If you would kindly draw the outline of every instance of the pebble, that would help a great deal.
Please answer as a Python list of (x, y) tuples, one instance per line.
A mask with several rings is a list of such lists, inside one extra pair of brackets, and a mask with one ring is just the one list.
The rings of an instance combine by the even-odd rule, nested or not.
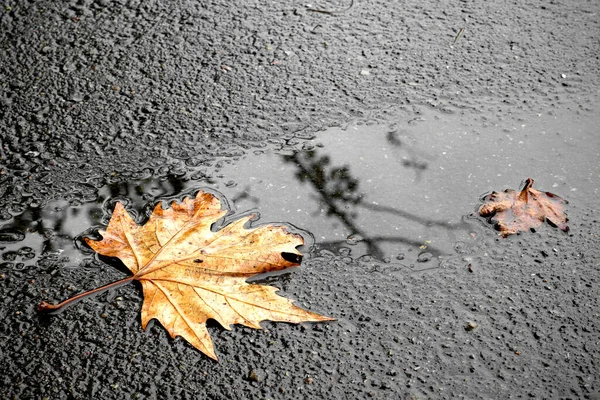
[(466, 324), (465, 329), (467, 331), (471, 331), (477, 328), (479, 326), (475, 323), (470, 321)]
[(260, 378), (257, 372), (253, 369), (249, 372), (248, 376), (248, 380), (256, 382), (260, 381)]

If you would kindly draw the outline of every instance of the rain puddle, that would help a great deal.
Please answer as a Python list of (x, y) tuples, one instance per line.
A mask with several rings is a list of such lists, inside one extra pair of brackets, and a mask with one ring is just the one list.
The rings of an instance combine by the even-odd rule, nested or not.
[(257, 210), (262, 214), (261, 222), (287, 222), (313, 233), (315, 250), (332, 252), (354, 258), (371, 258), (417, 270), (436, 268), (443, 260), (464, 253), (480, 239), (483, 224), (472, 216), (482, 195), (492, 190), (518, 189), (522, 180), (531, 176), (535, 181), (534, 188), (555, 193), (573, 203), (591, 204), (589, 200), (597, 196), (600, 185), (600, 137), (594, 134), (600, 121), (599, 114), (566, 110), (554, 114), (530, 115), (493, 122), (485, 118), (441, 113), (427, 108), (416, 114), (398, 115), (392, 122), (382, 125), (363, 121), (324, 131), (309, 141), (291, 138), (274, 141), (264, 148), (236, 159), (224, 159), (180, 177), (147, 178), (136, 182), (108, 185), (100, 189), (96, 200), (77, 205), (64, 201), (55, 201), (42, 207), (27, 210), (0, 227), (1, 268), (19, 269), (35, 263), (42, 254), (74, 267), (90, 258), (92, 253), (82, 250), (74, 238), (91, 227), (106, 224), (116, 200), (129, 201), (130, 209), (139, 210), (156, 201), (204, 187), (221, 192), (236, 211)]

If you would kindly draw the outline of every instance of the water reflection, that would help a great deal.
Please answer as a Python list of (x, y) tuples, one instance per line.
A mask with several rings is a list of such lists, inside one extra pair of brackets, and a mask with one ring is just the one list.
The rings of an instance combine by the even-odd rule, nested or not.
[[(338, 219), (352, 234), (344, 240), (320, 242), (320, 246), (331, 245), (355, 244), (363, 241), (367, 247), (367, 253), (375, 257), (382, 259), (386, 257), (386, 253), (381, 247), (382, 243), (406, 244), (417, 248), (424, 246), (424, 242), (411, 237), (398, 235), (388, 236), (368, 231), (358, 220), (359, 213), (381, 213), (409, 220), (427, 227), (438, 227), (449, 230), (458, 229), (467, 229), (469, 225), (464, 222), (455, 224), (444, 221), (437, 221), (412, 214), (392, 206), (365, 202), (365, 193), (360, 191), (359, 180), (351, 174), (350, 165), (332, 165), (330, 157), (326, 155), (319, 155), (317, 150), (299, 151), (291, 155), (282, 156), (284, 161), (293, 165), (296, 169), (295, 176), (301, 182), (306, 182), (311, 186), (317, 196), (316, 201), (320, 207), (325, 207), (325, 215)], [(438, 257), (443, 252), (435, 246), (429, 245), (426, 252)], [(412, 168), (416, 165), (423, 165), (414, 163), (406, 164), (402, 163), (404, 167)], [(417, 167), (418, 173), (422, 172), (425, 168)], [(400, 142), (396, 141), (394, 145), (401, 146)]]
[(221, 175), (238, 183), (247, 182), (237, 194), (236, 205), (240, 208), (257, 207), (278, 219), (297, 223), (315, 234), (317, 247), (336, 252), (350, 248), (353, 258), (368, 254), (381, 260), (403, 260), (404, 264), (422, 268), (419, 263), (436, 263), (436, 259), (443, 255), (455, 255), (456, 242), (462, 244), (458, 247), (465, 248), (474, 243), (479, 226), (463, 217), (471, 212), (479, 193), (466, 202), (467, 207), (452, 208), (456, 203), (447, 202), (431, 203), (432, 187), (428, 180), (437, 172), (429, 169), (429, 164), (437, 158), (409, 132), (392, 126), (344, 129), (335, 129), (320, 138), (303, 144), (301, 149), (282, 146), (259, 156), (249, 157), (223, 168)]
[(420, 152), (413, 146), (409, 143), (415, 142), (415, 138), (408, 132), (404, 130), (389, 130), (385, 138), (389, 144), (398, 148), (402, 148), (406, 154), (402, 161), (402, 165), (407, 168), (412, 169), (416, 174), (416, 181), (420, 180), (424, 171), (427, 170), (428, 166), (427, 155)]

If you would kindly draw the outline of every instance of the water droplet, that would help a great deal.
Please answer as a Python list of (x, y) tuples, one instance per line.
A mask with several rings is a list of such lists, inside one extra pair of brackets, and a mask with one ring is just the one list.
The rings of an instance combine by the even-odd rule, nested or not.
[(325, 258), (327, 259), (331, 259), (335, 258), (335, 254), (328, 250), (321, 250), (319, 253), (320, 256)]
[(364, 239), (361, 235), (357, 234), (353, 234), (349, 236), (348, 236), (346, 240), (346, 243), (350, 245), (355, 245), (361, 241), (365, 240)]
[(423, 252), (418, 255), (417, 261), (420, 262), (426, 262), (430, 261), (433, 257), (433, 256), (431, 253), (427, 252)]
[(338, 251), (338, 253), (342, 256), (349, 256), (351, 253), (351, 249), (346, 247), (341, 247)]
[(457, 241), (454, 245), (454, 247), (455, 251), (459, 254), (464, 254), (467, 252), (468, 246), (464, 241)]

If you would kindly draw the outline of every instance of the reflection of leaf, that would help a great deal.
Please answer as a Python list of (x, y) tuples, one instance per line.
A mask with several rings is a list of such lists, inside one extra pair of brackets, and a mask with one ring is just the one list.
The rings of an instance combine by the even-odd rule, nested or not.
[(242, 324), (260, 330), (260, 321), (267, 320), (297, 323), (304, 321), (323, 321), (332, 319), (299, 308), (286, 298), (277, 295), (274, 287), (246, 283), (246, 279), (261, 273), (285, 269), (300, 264), (301, 256), (296, 247), (303, 244), (302, 236), (288, 232), (284, 226), (264, 225), (248, 229), (243, 226), (252, 219), (252, 215), (241, 218), (213, 232), (210, 227), (226, 215), (218, 198), (209, 193), (199, 192), (195, 199), (186, 198), (180, 203), (173, 202), (166, 210), (159, 203), (144, 226), (138, 226), (121, 203), (117, 203), (106, 231), (100, 231), (103, 240), (97, 241), (86, 238), (86, 242), (97, 252), (105, 256), (118, 257), (134, 275), (127, 279), (141, 281), (144, 294), (141, 321), (144, 329), (152, 318), (158, 319), (172, 337), (182, 336), (195, 347), (210, 357), (216, 359), (212, 342), (206, 327), (207, 319), (215, 319), (227, 330), (231, 324)]
[(479, 214), (490, 219), (504, 237), (522, 231), (537, 228), (546, 220), (553, 226), (558, 227), (564, 231), (568, 231), (567, 218), (564, 208), (567, 201), (549, 192), (541, 192), (532, 188), (533, 180), (529, 177), (525, 182), (523, 189), (519, 193), (509, 188), (502, 193), (494, 192), (484, 198), (485, 203), (479, 209)]

